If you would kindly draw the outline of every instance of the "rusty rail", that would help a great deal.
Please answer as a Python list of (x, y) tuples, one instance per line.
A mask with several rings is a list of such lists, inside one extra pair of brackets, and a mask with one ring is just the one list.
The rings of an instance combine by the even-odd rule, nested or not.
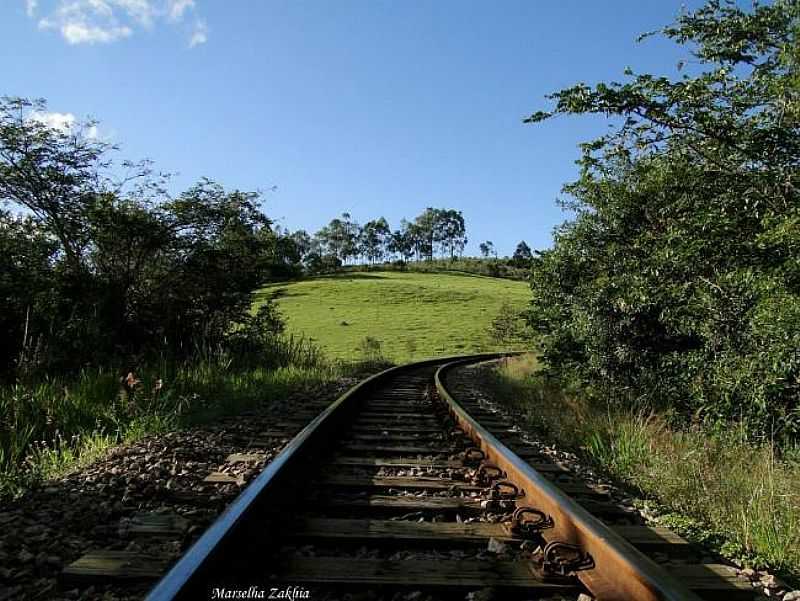
[(523, 493), (524, 504), (549, 516), (551, 524), (540, 533), (547, 541), (567, 543), (589, 555), (592, 563), (585, 569), (576, 570), (577, 576), (598, 600), (677, 601), (697, 601), (701, 599), (573, 500), (513, 452), (468, 414), (452, 396), (446, 386), (446, 375), (452, 369), (476, 361), (465, 359), (448, 363), (439, 368), (434, 377), (437, 390), (441, 398), (447, 402), (452, 416), (472, 440), (486, 455), (487, 461), (504, 471), (507, 479)]

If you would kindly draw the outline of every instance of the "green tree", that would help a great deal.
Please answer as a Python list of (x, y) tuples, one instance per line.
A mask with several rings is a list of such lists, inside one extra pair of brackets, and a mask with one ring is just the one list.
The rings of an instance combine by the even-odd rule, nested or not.
[(385, 255), (388, 242), (391, 236), (391, 230), (385, 218), (381, 217), (379, 219), (370, 221), (365, 224), (361, 230), (359, 238), (359, 245), (361, 252), (371, 264), (380, 259)]
[(0, 336), (4, 342), (0, 347), (0, 375), (8, 373), (15, 368), (20, 359), (26, 363), (35, 362), (38, 358), (34, 356), (41, 341), (40, 334), (47, 325), (43, 317), (55, 300), (53, 296), (54, 289), (51, 276), (58, 246), (46, 230), (32, 217), (15, 216), (5, 211), (0, 211)]
[(512, 256), (512, 263), (517, 267), (529, 267), (533, 256), (531, 249), (524, 240), (519, 242)]
[(429, 207), (415, 218), (413, 225), (414, 238), (418, 256), (423, 257), (429, 260), (433, 260), (435, 246), (437, 239), (437, 225), (439, 218), (439, 210)]
[(456, 254), (460, 255), (465, 247), (467, 242), (465, 223), (462, 212), (450, 209), (443, 209), (439, 211), (436, 226), (436, 238), (442, 247), (443, 254), (448, 254), (451, 260), (455, 258)]
[(438, 248), (442, 255), (448, 254), (451, 259), (462, 252), (467, 241), (464, 218), (461, 212), (450, 209), (439, 209), (428, 207), (407, 227), (409, 234), (413, 239), (418, 257), (422, 257), (432, 260)]
[(0, 222), (0, 244), (4, 251), (0, 284), (7, 296), (0, 300), (11, 342), (1, 358), (0, 369), (11, 371), (10, 358), (18, 356), (17, 367), (34, 364), (55, 369), (107, 363), (154, 352), (182, 358), (192, 353), (200, 339), (212, 345), (223, 340), (226, 332), (249, 314), (253, 291), (260, 283), (285, 273), (293, 257), (286, 255), (266, 216), (259, 210), (259, 194), (227, 190), (206, 179), (171, 201), (165, 196), (163, 176), (153, 176), (149, 163), (125, 164), (133, 175), (119, 182), (106, 175), (113, 171), (112, 147), (82, 136), (80, 125), (65, 131), (47, 127), (34, 117), (46, 108), (44, 102), (4, 98), (0, 103), (0, 200), (27, 211), (26, 219), (2, 215)]
[(532, 326), (537, 330), (550, 368), (620, 402), (666, 405), (709, 421), (746, 420), (754, 433), (800, 433), (800, 358), (796, 351), (800, 342), (800, 205), (798, 191), (800, 153), (800, 82), (798, 43), (800, 4), (781, 0), (747, 10), (733, 3), (709, 2), (698, 10), (683, 14), (662, 33), (681, 44), (689, 44), (696, 60), (691, 72), (676, 78), (628, 72), (627, 82), (588, 86), (582, 83), (552, 95), (553, 109), (532, 114), (528, 122), (539, 122), (559, 114), (594, 113), (619, 117), (619, 124), (607, 135), (583, 145), (580, 179), (566, 186), (578, 216), (557, 229), (554, 247), (534, 259)]
[(299, 258), (299, 261), (303, 261), (306, 256), (314, 249), (314, 243), (312, 237), (304, 230), (301, 229), (289, 234), (288, 237), (291, 239), (295, 246), (296, 252)]
[(401, 228), (392, 232), (387, 245), (388, 252), (394, 255), (399, 255), (402, 260), (407, 261), (413, 257), (415, 252), (415, 245), (409, 230), (409, 224), (404, 219), (401, 223)]
[(316, 235), (328, 254), (332, 255), (344, 264), (349, 259), (356, 257), (358, 253), (358, 240), (360, 229), (357, 223), (352, 220), (349, 213), (343, 213), (341, 217), (332, 219), (330, 223), (319, 231)]

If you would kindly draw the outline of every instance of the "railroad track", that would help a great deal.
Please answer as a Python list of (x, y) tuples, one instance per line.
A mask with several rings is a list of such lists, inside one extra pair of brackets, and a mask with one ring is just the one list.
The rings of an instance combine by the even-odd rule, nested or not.
[[(223, 598), (272, 598), (350, 599), (544, 599), (653, 600), (742, 599), (753, 597), (753, 591), (724, 566), (686, 563), (688, 544), (670, 532), (636, 524), (602, 492), (571, 477), (562, 468), (517, 446), (521, 443), (506, 421), (472, 403), (460, 403), (447, 392), (447, 373), (462, 364), (499, 357), (483, 354), (459, 360), (429, 361), (391, 369), (361, 382), (311, 421), (240, 495), (148, 595), (150, 601)], [(647, 554), (678, 559), (679, 563), (656, 564)]]

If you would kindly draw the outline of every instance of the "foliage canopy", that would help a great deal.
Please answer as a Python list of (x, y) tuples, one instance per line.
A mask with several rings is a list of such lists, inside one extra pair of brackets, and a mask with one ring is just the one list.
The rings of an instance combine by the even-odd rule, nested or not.
[(545, 357), (552, 371), (578, 380), (618, 402), (667, 406), (706, 422), (723, 423), (732, 419), (745, 421), (752, 432), (767, 435), (797, 435), (800, 431), (800, 210), (798, 191), (800, 151), (800, 3), (784, 0), (746, 10), (732, 3), (713, 0), (698, 10), (683, 14), (661, 32), (680, 44), (689, 45), (694, 57), (678, 78), (628, 72), (626, 83), (579, 84), (552, 94), (553, 108), (535, 113), (525, 120), (533, 124), (560, 114), (594, 113), (618, 118), (610, 134), (582, 145), (580, 179), (564, 187), (574, 200), (575, 218), (556, 229), (554, 247), (534, 258), (532, 281), (534, 298), (529, 320), (542, 339)]
[(180, 358), (193, 353), (199, 345), (222, 343), (232, 326), (245, 320), (250, 310), (252, 290), (269, 279), (286, 275), (287, 266), (269, 219), (261, 212), (259, 194), (227, 190), (207, 179), (172, 199), (165, 191), (167, 176), (155, 173), (148, 162), (113, 164), (113, 147), (84, 134), (85, 128), (53, 129), (34, 117), (46, 109), (45, 101), (3, 97), (0, 101), (0, 200), (14, 210), (0, 212), (0, 328), (5, 342), (0, 358), (0, 375), (22, 374), (39, 369), (73, 369), (88, 364), (99, 365), (122, 358), (123, 363), (151, 353)]

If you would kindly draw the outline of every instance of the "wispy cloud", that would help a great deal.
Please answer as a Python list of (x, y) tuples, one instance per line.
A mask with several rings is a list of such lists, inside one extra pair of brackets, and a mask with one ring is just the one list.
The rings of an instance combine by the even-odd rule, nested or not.
[(188, 11), (194, 10), (195, 6), (194, 0), (168, 0), (167, 5), (169, 21), (179, 21), (183, 18), (184, 14)]
[(208, 38), (208, 27), (204, 19), (197, 19), (195, 23), (189, 43), (190, 48), (198, 45), (206, 43)]
[[(190, 28), (187, 22), (185, 26), (189, 48), (206, 42), (208, 38), (208, 27), (205, 21), (198, 16), (194, 0), (55, 0), (50, 3), (50, 11), (42, 11), (43, 16), (37, 20), (40, 30), (57, 30), (68, 44), (106, 44), (133, 36), (140, 29), (150, 30), (161, 21), (175, 26), (184, 23), (191, 14), (195, 20)], [(35, 19), (40, 7), (38, 0), (25, 0), (27, 16)]]
[(157, 18), (157, 11), (149, 0), (112, 0), (121, 10), (137, 23), (147, 28), (152, 26), (154, 18)]

